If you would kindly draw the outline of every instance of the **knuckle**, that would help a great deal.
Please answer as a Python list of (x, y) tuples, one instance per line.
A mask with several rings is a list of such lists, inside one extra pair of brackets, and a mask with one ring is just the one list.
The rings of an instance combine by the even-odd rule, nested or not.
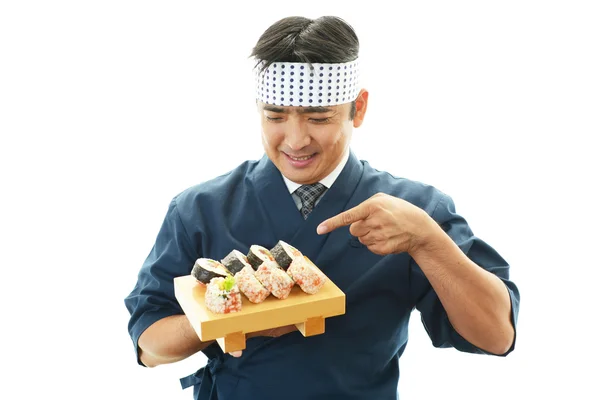
[(383, 229), (383, 225), (381, 221), (377, 221), (372, 224), (373, 231), (381, 231)]
[(377, 214), (385, 209), (384, 204), (380, 201), (373, 201), (369, 206), (369, 213), (372, 215), (377, 215)]
[(342, 214), (341, 218), (342, 222), (346, 225), (351, 223), (353, 220), (353, 214), (351, 213), (344, 213), (346, 214)]

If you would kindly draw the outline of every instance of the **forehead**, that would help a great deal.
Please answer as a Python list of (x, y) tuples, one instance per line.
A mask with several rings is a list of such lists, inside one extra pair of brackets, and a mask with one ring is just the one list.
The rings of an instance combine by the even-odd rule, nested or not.
[(269, 111), (278, 113), (295, 114), (322, 113), (330, 113), (339, 111), (344, 105), (320, 106), (309, 107), (297, 106), (281, 106), (269, 104), (263, 102), (259, 102), (260, 108), (265, 111)]

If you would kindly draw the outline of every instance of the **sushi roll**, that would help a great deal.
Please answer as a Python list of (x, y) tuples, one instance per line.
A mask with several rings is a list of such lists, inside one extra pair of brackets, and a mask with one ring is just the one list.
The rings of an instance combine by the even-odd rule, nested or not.
[(287, 270), (294, 259), (298, 257), (303, 257), (303, 254), (298, 250), (292, 246), (285, 242), (280, 240), (270, 251), (275, 260), (283, 269), (287, 271)]
[(246, 264), (240, 271), (236, 273), (235, 278), (236, 283), (242, 293), (253, 303), (261, 303), (268, 297), (270, 293), (269, 289), (265, 288), (261, 282), (255, 277), (255, 272), (249, 264)]
[(279, 266), (275, 261), (268, 261), (261, 264), (255, 272), (255, 276), (277, 299), (286, 299), (289, 295), (294, 284), (293, 279), (284, 271)]
[(242, 305), (242, 301), (240, 292), (232, 276), (227, 276), (226, 278), (220, 277), (212, 278), (209, 282), (205, 294), (205, 304), (208, 309), (214, 313), (223, 314), (241, 311)]
[(224, 266), (220, 263), (212, 259), (206, 258), (200, 258), (196, 260), (196, 261), (192, 269), (191, 274), (193, 276), (200, 282), (206, 285), (210, 282), (211, 279), (218, 277), (224, 278), (231, 275)]
[(238, 250), (232, 250), (221, 262), (226, 269), (234, 276), (240, 271), (247, 265), (249, 265), (246, 256)]
[(266, 299), (270, 293), (255, 276), (255, 271), (248, 262), (246, 256), (238, 250), (232, 250), (222, 261), (222, 263), (229, 272), (233, 275), (240, 290), (252, 303), (260, 303)]
[(306, 293), (313, 294), (317, 293), (323, 286), (326, 282), (326, 275), (321, 271), (306, 257), (298, 257), (293, 260), (288, 269), (287, 272), (298, 286)]
[(254, 270), (258, 270), (259, 266), (265, 262), (273, 262), (276, 260), (273, 256), (269, 251), (269, 250), (264, 247), (257, 245), (252, 245), (247, 256), (248, 261)]

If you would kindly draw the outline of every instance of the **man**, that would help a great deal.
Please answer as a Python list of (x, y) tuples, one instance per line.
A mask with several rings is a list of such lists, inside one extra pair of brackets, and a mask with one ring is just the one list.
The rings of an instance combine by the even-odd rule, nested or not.
[[(140, 364), (150, 367), (181, 360), (201, 350), (210, 358), (206, 367), (181, 381), (184, 387), (193, 385), (196, 399), (396, 399), (399, 374), (398, 361), (406, 346), (409, 317), (414, 307), (421, 312), (423, 323), (435, 347), (453, 347), (464, 352), (505, 355), (513, 351), (520, 293), (509, 279), (509, 265), (488, 245), (473, 235), (465, 220), (456, 213), (452, 199), (433, 187), (374, 170), (367, 162), (357, 160), (349, 147), (352, 129), (361, 126), (367, 110), (368, 92), (359, 88), (359, 42), (352, 28), (339, 18), (323, 17), (316, 20), (296, 17), (279, 20), (265, 31), (251, 53), (257, 59), (256, 90), (266, 155), (259, 161), (247, 161), (226, 175), (187, 190), (173, 198), (153, 248), (141, 270), (137, 284), (125, 302), (131, 314), (129, 329)], [(328, 319), (325, 334), (304, 338), (293, 326), (248, 335), (245, 351), (226, 355), (215, 342), (201, 343), (174, 297), (173, 278), (189, 274), (197, 257), (221, 259), (234, 248), (246, 253), (253, 243), (272, 248), (279, 239), (289, 242), (310, 258), (346, 295), (346, 315)]]

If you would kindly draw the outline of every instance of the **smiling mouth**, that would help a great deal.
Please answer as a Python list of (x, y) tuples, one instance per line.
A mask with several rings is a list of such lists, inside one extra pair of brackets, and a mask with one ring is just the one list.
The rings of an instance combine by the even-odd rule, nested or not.
[(309, 159), (313, 157), (316, 153), (311, 155), (299, 157), (295, 157), (288, 154), (285, 154), (291, 159), (295, 161), (304, 161)]

